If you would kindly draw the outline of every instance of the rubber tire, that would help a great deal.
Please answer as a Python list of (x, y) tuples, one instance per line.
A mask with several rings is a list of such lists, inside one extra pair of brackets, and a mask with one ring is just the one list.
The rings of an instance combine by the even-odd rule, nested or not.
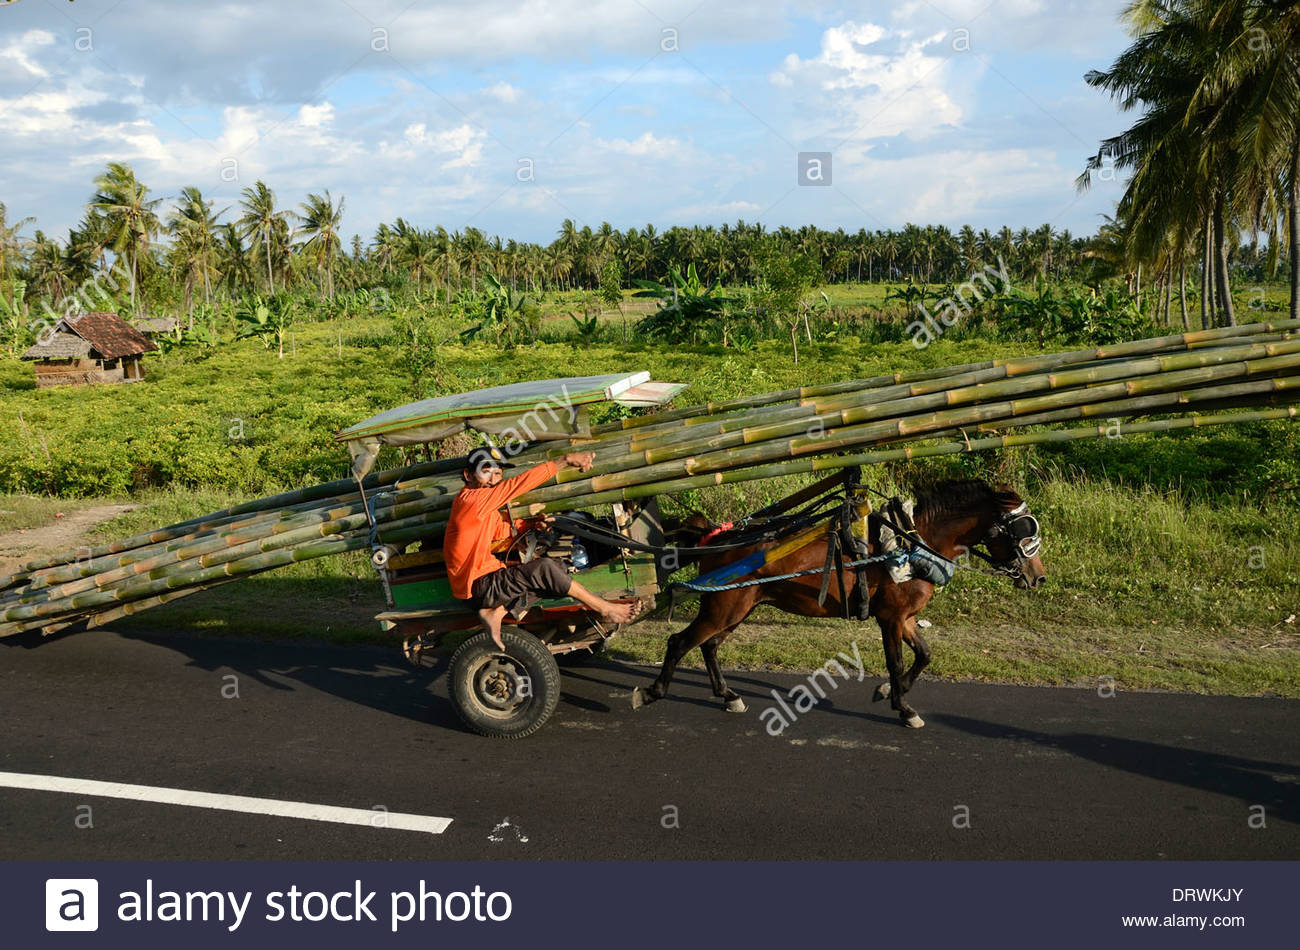
[(523, 668), (530, 681), (531, 696), (515, 715), (503, 717), (486, 708), (476, 694), (474, 682), (476, 672), (487, 659), (501, 653), (486, 630), (473, 635), (459, 646), (450, 660), (449, 672), (451, 698), (457, 713), (469, 729), (485, 737), (513, 739), (523, 738), (537, 732), (555, 711), (560, 695), (560, 674), (558, 665), (546, 645), (527, 631), (505, 629), (502, 634), (508, 656)]

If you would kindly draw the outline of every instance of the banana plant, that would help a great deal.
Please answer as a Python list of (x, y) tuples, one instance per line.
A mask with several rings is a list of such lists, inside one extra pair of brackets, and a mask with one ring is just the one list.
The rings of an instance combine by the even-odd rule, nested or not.
[(466, 309), (477, 311), (480, 322), (463, 333), (461, 338), (470, 340), (485, 329), (491, 329), (498, 344), (510, 347), (527, 338), (535, 340), (540, 320), (540, 310), (527, 296), (504, 284), (492, 272), (486, 272), (482, 275), (483, 287), (475, 303)]
[(24, 299), (26, 284), (23, 280), (13, 280), (10, 285), (10, 294), (7, 300), (4, 294), (0, 294), (0, 330), (3, 334), (3, 342), (10, 356), (15, 355), (29, 339), (27, 310)]
[(264, 301), (259, 297), (254, 297), (236, 310), (235, 316), (238, 326), (237, 339), (255, 338), (260, 340), (266, 349), (271, 349), (273, 344), (277, 347), (279, 358), (283, 359), (283, 341), (292, 323), (294, 304), (292, 300), (278, 295)]
[(631, 281), (638, 289), (632, 296), (640, 298), (655, 298), (658, 302), (656, 311), (636, 323), (636, 330), (646, 336), (669, 342), (683, 342), (694, 337), (714, 324), (730, 301), (720, 290), (719, 284), (706, 287), (699, 277), (692, 261), (684, 273), (677, 267), (669, 268), (669, 284), (639, 279)]

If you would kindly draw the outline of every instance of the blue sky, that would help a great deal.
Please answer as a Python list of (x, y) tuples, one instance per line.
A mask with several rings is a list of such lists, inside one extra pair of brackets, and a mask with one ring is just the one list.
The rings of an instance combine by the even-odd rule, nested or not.
[[(982, 227), (1051, 225), (1090, 233), (1118, 197), (1120, 182), (1103, 180), (1081, 197), (1072, 182), (1100, 138), (1120, 130), (1126, 118), (1081, 79), (1088, 69), (1106, 67), (1127, 42), (1117, 18), (1122, 3), (1059, 0), (920, 0), (898, 3), (733, 2), (729, 0), (448, 0), (319, 0), (313, 3), (164, 0), (23, 0), (0, 7), (0, 127), (5, 131), (0, 196), (12, 217), (37, 217), (36, 227), (61, 236), (76, 221), (106, 161), (126, 160), (159, 197), (195, 184), (221, 208), (236, 206), (240, 189), (263, 177), (286, 207), (324, 189), (346, 197), (345, 232), (370, 237), (378, 223), (403, 216), (419, 226), (478, 227), (491, 234), (548, 242), (564, 218), (595, 227), (749, 222), (856, 230), (928, 223)], [(830, 187), (800, 186), (797, 155), (808, 150), (832, 154)]]

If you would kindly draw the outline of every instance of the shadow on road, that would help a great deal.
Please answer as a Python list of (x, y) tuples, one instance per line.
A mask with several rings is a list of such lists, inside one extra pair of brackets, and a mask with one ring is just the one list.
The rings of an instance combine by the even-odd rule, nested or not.
[(949, 714), (930, 714), (930, 721), (982, 738), (1027, 742), (1065, 752), (1101, 765), (1192, 788), (1233, 797), (1248, 805), (1263, 805), (1268, 817), (1300, 824), (1300, 799), (1295, 781), (1279, 781), (1274, 775), (1299, 776), (1300, 765), (1264, 761), (1119, 737), (1084, 733), (1055, 734)]

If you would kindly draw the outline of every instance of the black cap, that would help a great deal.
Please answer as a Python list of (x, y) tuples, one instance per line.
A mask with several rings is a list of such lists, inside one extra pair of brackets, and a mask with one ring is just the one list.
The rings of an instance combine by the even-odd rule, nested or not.
[(474, 449), (467, 457), (465, 466), (466, 470), (475, 471), (488, 468), (511, 468), (515, 467), (514, 463), (508, 461), (501, 451), (491, 446)]

